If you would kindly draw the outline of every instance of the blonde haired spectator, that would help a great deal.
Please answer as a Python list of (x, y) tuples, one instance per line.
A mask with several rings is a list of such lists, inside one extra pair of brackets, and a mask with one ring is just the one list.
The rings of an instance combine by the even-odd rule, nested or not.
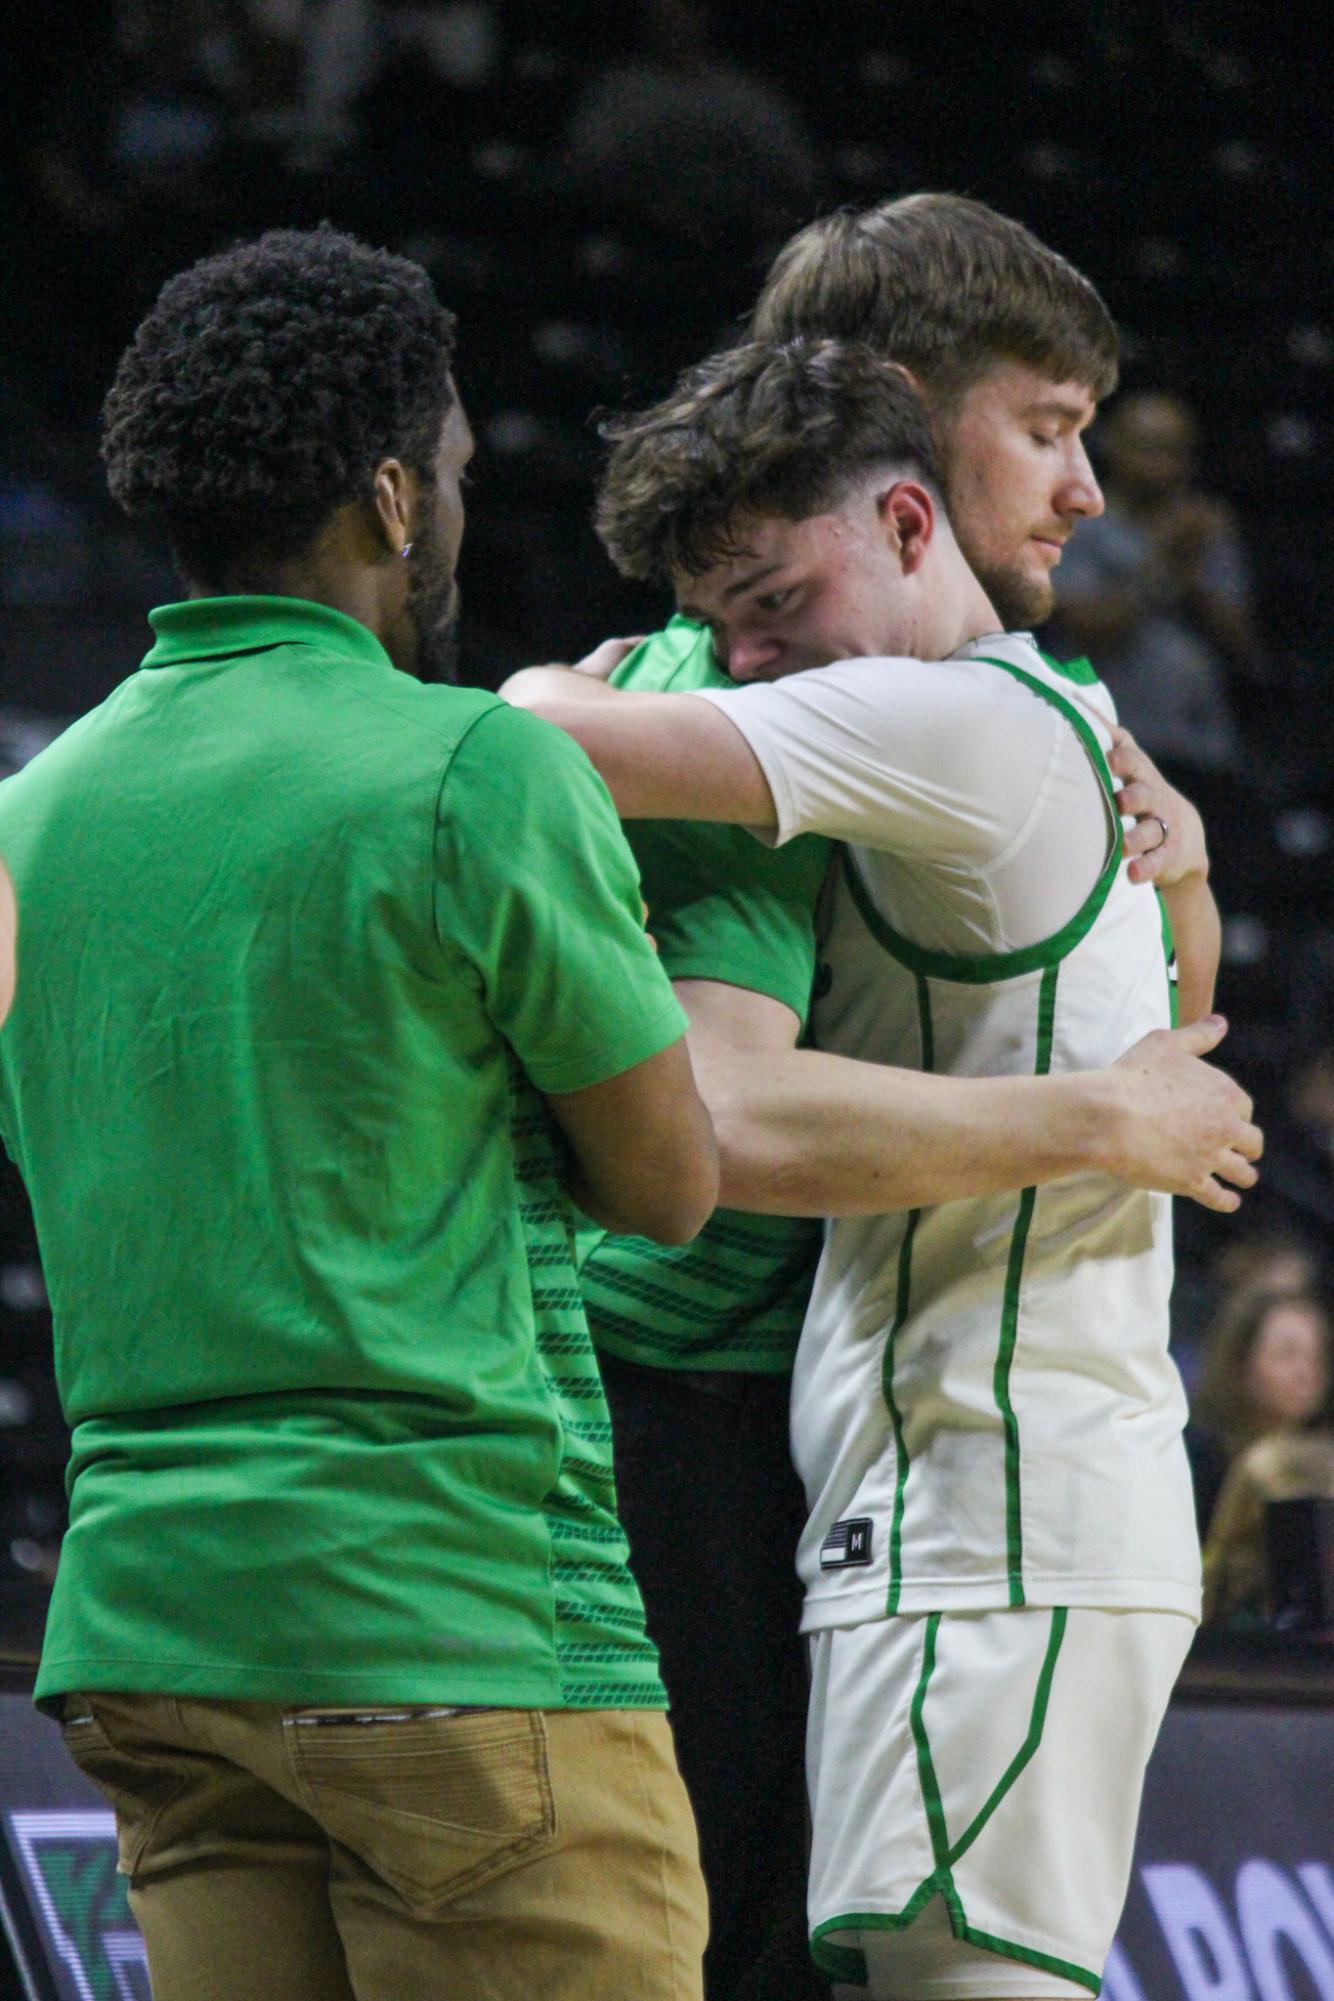
[(1256, 1620), (1279, 1611), (1271, 1567), (1266, 1514), (1272, 1502), (1306, 1499), (1334, 1501), (1334, 1428), (1327, 1424), (1315, 1430), (1277, 1432), (1256, 1441), (1234, 1464), (1224, 1483), (1204, 1550), (1204, 1620), (1206, 1624)]
[(1208, 1332), (1186, 1440), (1196, 1490), (1197, 1516), (1202, 1539), (1207, 1541), (1232, 1465), (1258, 1441), (1273, 1434), (1287, 1435), (1334, 1421), (1330, 1392), (1334, 1383), (1334, 1330), (1323, 1298), (1309, 1287), (1261, 1290), (1239, 1273), (1237, 1285)]
[(1216, 1273), (1226, 1311), (1242, 1295), (1250, 1296), (1258, 1292), (1309, 1292), (1317, 1286), (1319, 1270), (1318, 1254), (1309, 1240), (1289, 1230), (1269, 1230), (1244, 1234), (1228, 1244), (1217, 1260)]

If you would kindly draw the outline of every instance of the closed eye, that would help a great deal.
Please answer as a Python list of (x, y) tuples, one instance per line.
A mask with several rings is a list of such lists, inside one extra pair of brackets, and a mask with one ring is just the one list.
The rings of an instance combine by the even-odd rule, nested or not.
[(791, 598), (795, 587), (788, 586), (778, 590), (758, 595), (753, 601), (755, 608), (763, 613), (772, 614), (781, 611)]

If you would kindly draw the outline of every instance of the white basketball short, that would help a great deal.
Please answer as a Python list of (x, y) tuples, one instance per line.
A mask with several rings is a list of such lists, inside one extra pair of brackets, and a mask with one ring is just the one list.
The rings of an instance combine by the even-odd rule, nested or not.
[(810, 1903), (812, 1952), (833, 1979), (884, 2001), (954, 2001), (954, 1997), (1096, 1995), (1128, 1887), (1145, 1768), (1195, 1627), (1184, 1615), (1154, 1611), (1030, 1608), (896, 1617), (813, 1634), (808, 1766), (813, 1822)]

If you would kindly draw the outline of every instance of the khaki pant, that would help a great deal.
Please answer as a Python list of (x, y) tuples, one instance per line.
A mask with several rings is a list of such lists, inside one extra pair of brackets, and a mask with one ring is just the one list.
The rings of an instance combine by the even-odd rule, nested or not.
[(282, 1709), (269, 1704), (99, 1693), (67, 1696), (64, 1732), (71, 1755), (113, 1802), (132, 1909), (146, 1942), (154, 2001), (698, 2001), (707, 1922), (694, 1828), (665, 1717), (658, 1712), (404, 1709)]

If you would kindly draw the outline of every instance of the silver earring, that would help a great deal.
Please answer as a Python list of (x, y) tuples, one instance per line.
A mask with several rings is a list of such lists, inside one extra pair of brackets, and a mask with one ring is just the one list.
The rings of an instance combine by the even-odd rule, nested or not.
[(400, 553), (401, 559), (406, 560), (410, 558), (414, 547), (413, 542), (407, 541)]

